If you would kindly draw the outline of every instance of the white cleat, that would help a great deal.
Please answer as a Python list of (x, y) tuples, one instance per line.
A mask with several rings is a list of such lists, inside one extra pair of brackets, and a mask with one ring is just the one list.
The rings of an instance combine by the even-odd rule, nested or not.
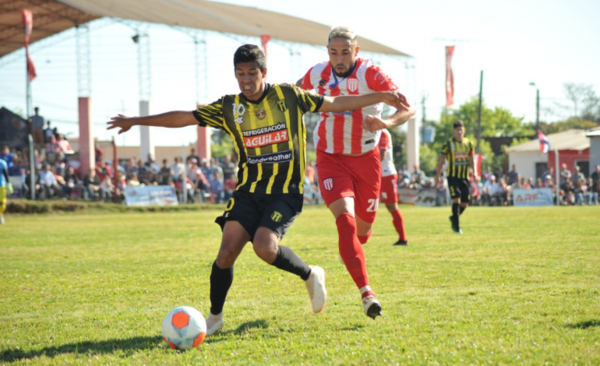
[(310, 266), (311, 272), (309, 279), (305, 281), (306, 286), (310, 297), (312, 308), (314, 313), (318, 313), (322, 311), (325, 305), (327, 297), (327, 291), (325, 285), (325, 274), (324, 270), (320, 267), (316, 266)]
[(4, 219), (3, 215), (0, 215), (0, 224), (4, 224)]
[(223, 314), (221, 311), (221, 313), (217, 315), (213, 315), (211, 312), (206, 320), (206, 324), (207, 326), (206, 336), (211, 336), (220, 331), (224, 324)]
[(382, 315), (381, 309), (382, 311), (382, 309), (381, 305), (375, 296), (371, 295), (369, 295), (362, 299), (363, 306), (365, 314), (373, 319), (374, 319), (378, 316)]

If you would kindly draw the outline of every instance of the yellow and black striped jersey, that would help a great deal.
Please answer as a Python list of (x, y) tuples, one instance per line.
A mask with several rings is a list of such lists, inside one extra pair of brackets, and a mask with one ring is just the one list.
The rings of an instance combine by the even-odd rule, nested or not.
[(209, 105), (197, 109), (194, 113), (201, 126), (219, 128), (232, 137), (239, 160), (238, 184), (236, 189), (256, 193), (273, 194), (296, 193), (302, 194), (306, 163), (306, 131), (302, 114), (318, 111), (323, 102), (323, 97), (303, 90), (290, 84), (267, 84), (265, 92), (259, 101), (249, 101), (241, 94), (224, 96), (219, 100)]
[(463, 179), (468, 179), (469, 177), (470, 158), (474, 153), (473, 144), (469, 139), (465, 138), (460, 142), (453, 138), (442, 147), (441, 154), (445, 155), (447, 159), (447, 177), (453, 177)]

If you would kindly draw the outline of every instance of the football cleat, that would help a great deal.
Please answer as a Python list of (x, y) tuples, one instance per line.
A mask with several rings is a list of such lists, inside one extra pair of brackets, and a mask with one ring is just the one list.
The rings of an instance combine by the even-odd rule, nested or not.
[(407, 246), (409, 245), (408, 241), (404, 240), (398, 240), (397, 242), (392, 245), (395, 246)]
[(324, 307), (327, 297), (327, 293), (325, 285), (325, 274), (324, 270), (320, 267), (316, 266), (310, 266), (311, 270), (310, 277), (305, 282), (310, 298), (312, 309), (314, 313), (318, 313), (322, 311)]
[(362, 299), (363, 306), (365, 314), (373, 319), (374, 319), (378, 316), (382, 316), (382, 309), (381, 305), (374, 295), (369, 295)]
[(224, 325), (223, 312), (218, 315), (213, 315), (211, 312), (206, 320), (207, 329), (206, 332), (206, 336), (211, 336), (220, 331)]

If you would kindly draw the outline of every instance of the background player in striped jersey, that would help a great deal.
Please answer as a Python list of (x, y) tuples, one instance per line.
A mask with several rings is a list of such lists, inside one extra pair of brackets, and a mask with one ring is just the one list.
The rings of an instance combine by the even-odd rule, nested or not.
[[(364, 313), (373, 318), (381, 314), (381, 306), (370, 287), (366, 267), (366, 259), (361, 245), (367, 242), (371, 234), (379, 199), (381, 174), (379, 153), (377, 148), (381, 130), (404, 123), (415, 114), (413, 110), (406, 101), (393, 115), (384, 120), (380, 117), (384, 106), (380, 103), (343, 113), (330, 113), (321, 111), (321, 116), (313, 134), (317, 153), (317, 170), (322, 197), (335, 218), (339, 239), (338, 245), (342, 259), (361, 294)], [(357, 41), (355, 32), (346, 27), (336, 27), (329, 33), (328, 46), (329, 60), (313, 66), (297, 84), (303, 88), (309, 90), (316, 89), (318, 94), (330, 96), (349, 95), (368, 95), (375, 92), (399, 90), (386, 74), (367, 60), (357, 57), (360, 48)]]
[(306, 162), (305, 131), (302, 115), (308, 112), (341, 112), (383, 102), (400, 109), (405, 97), (396, 92), (385, 92), (361, 96), (326, 97), (306, 92), (290, 84), (266, 84), (267, 71), (265, 56), (256, 45), (243, 45), (234, 54), (234, 71), (241, 93), (236, 95), (227, 95), (213, 103), (192, 112), (176, 111), (153, 116), (130, 118), (120, 115), (111, 119), (108, 129), (119, 128), (119, 134), (128, 131), (132, 126), (139, 125), (167, 127), (181, 127), (198, 124), (203, 127), (220, 128), (232, 137), (239, 160), (238, 184), (223, 215), (215, 220), (223, 229), (221, 246), (211, 271), (210, 288), (211, 311), (207, 319), (207, 335), (211, 335), (221, 329), (224, 323), (222, 313), (227, 294), (233, 282), (233, 265), (247, 242), (252, 241), (254, 250), (258, 257), (277, 268), (290, 272), (305, 280), (314, 312), (322, 311), (326, 299), (325, 278), (324, 271), (319, 267), (306, 265), (291, 249), (278, 244), (303, 207), (303, 186)]
[(391, 214), (393, 219), (393, 224), (400, 238), (393, 245), (397, 245), (407, 246), (408, 242), (404, 226), (403, 217), (398, 206), (398, 192), (397, 190), (398, 176), (393, 160), (393, 151), (391, 134), (388, 130), (384, 129), (381, 134), (379, 145), (381, 160), (381, 198), (386, 207)]
[(474, 154), (473, 143), (468, 139), (464, 137), (465, 131), (464, 123), (460, 120), (453, 122), (453, 137), (442, 147), (440, 159), (438, 163), (435, 182), (441, 182), (441, 174), (445, 160), (448, 160), (446, 172), (448, 184), (452, 201), (452, 214), (450, 218), (452, 230), (458, 234), (462, 234), (459, 222), (459, 216), (466, 210), (470, 197), (469, 189), (470, 185), (469, 180), (469, 167), (473, 174), (475, 181), (479, 183), (479, 176), (477, 175), (474, 163)]

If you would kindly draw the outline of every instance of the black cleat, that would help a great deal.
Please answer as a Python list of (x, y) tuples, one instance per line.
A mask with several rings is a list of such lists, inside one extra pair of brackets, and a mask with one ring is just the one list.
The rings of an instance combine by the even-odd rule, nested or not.
[(381, 305), (378, 300), (373, 296), (371, 295), (366, 297), (362, 300), (365, 313), (368, 316), (375, 320), (376, 317), (382, 315), (382, 309)]
[(397, 242), (392, 245), (395, 246), (407, 246), (409, 245), (408, 241), (404, 240), (398, 240)]

